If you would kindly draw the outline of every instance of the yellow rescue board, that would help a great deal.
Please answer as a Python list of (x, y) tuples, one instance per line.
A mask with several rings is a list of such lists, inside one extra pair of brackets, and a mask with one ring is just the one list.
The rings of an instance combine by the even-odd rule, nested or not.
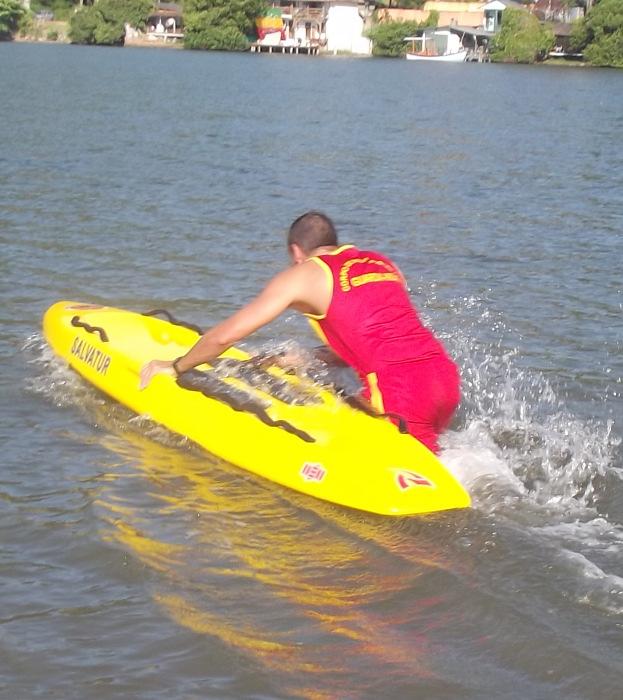
[[(300, 492), (341, 505), (380, 514), (402, 516), (469, 507), (471, 498), (435, 456), (411, 436), (401, 434), (392, 423), (351, 407), (329, 390), (287, 374), (277, 367), (255, 372), (222, 372), (236, 367), (252, 369), (248, 354), (233, 347), (212, 364), (177, 378), (158, 374), (146, 390), (139, 390), (139, 369), (150, 359), (172, 359), (184, 354), (199, 337), (194, 330), (155, 317), (109, 307), (63, 301), (50, 306), (43, 319), (44, 334), (52, 349), (85, 379), (127, 407), (184, 436), (228, 462)], [(257, 377), (271, 380), (264, 385)]]

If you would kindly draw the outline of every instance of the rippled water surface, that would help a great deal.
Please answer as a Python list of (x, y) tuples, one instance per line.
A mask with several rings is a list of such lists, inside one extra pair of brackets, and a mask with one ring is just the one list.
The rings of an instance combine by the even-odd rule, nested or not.
[[(413, 65), (398, 61), (306, 58), (0, 44), (0, 176), (2, 396), (0, 690), (1, 698), (416, 698), (619, 699), (623, 682), (622, 284), (623, 172), (623, 72), (482, 65)], [(50, 303), (66, 297), (141, 310), (161, 306), (205, 326), (231, 312), (285, 263), (283, 232), (294, 217), (313, 206), (334, 216), (344, 240), (380, 248), (400, 264), (424, 319), (439, 332), (462, 368), (465, 400), (445, 440), (442, 458), (470, 490), (475, 504), (471, 510), (410, 519), (385, 519), (314, 501), (223, 463), (103, 398), (52, 357), (41, 336), (41, 315)], [(314, 343), (301, 320), (289, 314), (249, 341), (250, 346)]]

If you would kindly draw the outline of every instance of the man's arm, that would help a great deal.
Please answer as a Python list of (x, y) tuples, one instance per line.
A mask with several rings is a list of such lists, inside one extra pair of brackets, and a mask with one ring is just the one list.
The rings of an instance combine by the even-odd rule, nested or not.
[(198, 365), (211, 361), (235, 343), (273, 320), (293, 304), (303, 302), (309, 304), (309, 293), (311, 277), (316, 276), (316, 265), (310, 266), (305, 264), (286, 269), (275, 276), (258, 296), (230, 317), (208, 330), (186, 354), (177, 360), (175, 370), (172, 361), (153, 360), (142, 367), (140, 386), (144, 389), (156, 374), (161, 373), (174, 374), (187, 371)]
[(203, 363), (208, 362), (219, 355), (232, 345), (278, 317), (284, 311), (295, 301), (296, 274), (294, 269), (289, 269), (275, 276), (260, 294), (254, 299), (227, 319), (208, 330), (182, 359), (178, 362), (177, 366), (182, 372)]

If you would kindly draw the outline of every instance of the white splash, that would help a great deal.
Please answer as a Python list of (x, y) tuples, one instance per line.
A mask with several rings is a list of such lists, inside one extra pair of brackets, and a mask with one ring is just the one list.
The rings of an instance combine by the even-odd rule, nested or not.
[[(446, 342), (462, 368), (464, 398), (457, 422), (459, 426), (442, 437), (442, 461), (470, 492), (475, 509), (512, 528), (527, 532), (561, 569), (569, 573), (567, 594), (579, 602), (616, 614), (623, 614), (623, 579), (620, 575), (623, 556), (623, 526), (620, 513), (614, 517), (603, 512), (601, 506), (611, 488), (623, 494), (623, 473), (620, 462), (620, 444), (611, 419), (582, 418), (574, 415), (546, 376), (539, 371), (522, 367), (525, 361), (518, 350), (508, 346), (506, 339), (511, 334), (500, 320), (494, 318), (486, 302), (472, 298), (455, 304), (455, 314), (467, 313), (469, 329), (461, 332), (460, 322)], [(475, 340), (484, 336), (496, 339), (488, 344)], [(486, 330), (473, 328), (485, 324)]]

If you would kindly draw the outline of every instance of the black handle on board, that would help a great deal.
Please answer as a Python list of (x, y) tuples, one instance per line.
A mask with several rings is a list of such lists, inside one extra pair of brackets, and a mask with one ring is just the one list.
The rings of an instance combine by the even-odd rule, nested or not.
[(99, 334), (100, 338), (103, 342), (110, 342), (106, 332), (102, 327), (92, 326), (80, 320), (78, 315), (72, 317), (71, 321), (71, 325), (78, 328), (82, 328), (89, 333), (95, 333)]

